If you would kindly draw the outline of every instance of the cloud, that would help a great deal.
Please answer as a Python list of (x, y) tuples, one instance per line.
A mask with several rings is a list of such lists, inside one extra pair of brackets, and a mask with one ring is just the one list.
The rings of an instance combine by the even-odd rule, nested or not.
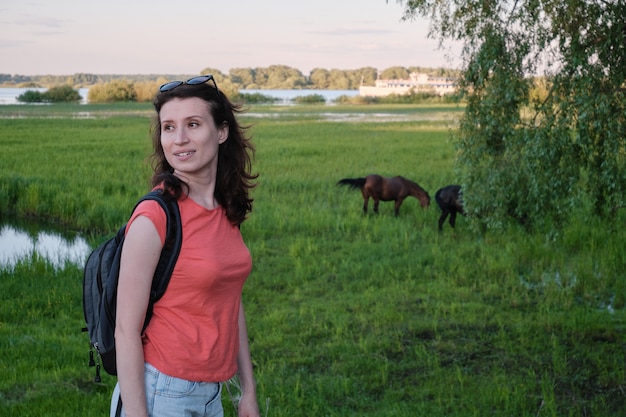
[(17, 48), (21, 48), (29, 46), (33, 44), (34, 43), (28, 40), (16, 39), (11, 40), (3, 39), (5, 40), (0, 40), (0, 49)]
[(22, 26), (28, 26), (46, 28), (62, 28), (66, 22), (64, 20), (56, 18), (44, 17), (39, 17), (27, 15), (21, 19), (12, 23)]
[(62, 35), (66, 32), (59, 30), (57, 31), (37, 31), (33, 32), (33, 35), (40, 37), (54, 36), (58, 35)]
[(326, 31), (309, 31), (305, 33), (309, 34), (327, 36), (350, 36), (359, 35), (357, 36), (368, 35), (377, 36), (393, 34), (395, 32), (391, 30), (382, 29), (362, 28), (353, 28), (351, 29), (334, 29)]
[(59, 19), (51, 18), (38, 18), (40, 19), (36, 19), (33, 23), (34, 25), (39, 26), (50, 28), (60, 28), (64, 26), (66, 22), (67, 21)]
[(24, 26), (50, 28), (59, 28), (64, 26), (67, 22), (66, 20), (57, 17), (43, 16), (31, 13), (18, 13), (11, 17), (11, 13), (7, 14), (1, 13), (5, 17), (1, 20), (3, 25), (14, 25), (24, 27)]

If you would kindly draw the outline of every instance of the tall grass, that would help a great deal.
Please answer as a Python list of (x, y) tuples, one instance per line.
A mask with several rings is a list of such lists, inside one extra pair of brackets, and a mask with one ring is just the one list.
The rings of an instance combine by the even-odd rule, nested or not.
[[(260, 175), (253, 212), (241, 229), (254, 257), (254, 268), (244, 292), (259, 401), (263, 410), (269, 400), (268, 416), (489, 416), (623, 416), (626, 379), (624, 213), (611, 222), (586, 217), (584, 210), (560, 235), (529, 234), (513, 225), (503, 234), (472, 235), (465, 218), (458, 218), (456, 230), (437, 231), (438, 208), (421, 209), (417, 200), (408, 198), (395, 218), (392, 203), (381, 203), (379, 215), (363, 215), (361, 193), (334, 185), (339, 179), (370, 174), (403, 175), (419, 183), (433, 196), (437, 188), (455, 182), (449, 133), (457, 110), (449, 107), (374, 106), (370, 107), (325, 106), (255, 107), (243, 121), (252, 123), (257, 153), (254, 166)], [(125, 106), (128, 116), (112, 110), (82, 106), (93, 113), (94, 119), (71, 119), (71, 106), (52, 120), (35, 113), (21, 119), (0, 119), (0, 196), (1, 212), (50, 217), (90, 235), (95, 244), (125, 220), (134, 202), (148, 187), (149, 167), (143, 162), (149, 151), (147, 110)], [(0, 353), (0, 415), (105, 415), (114, 378), (105, 376), (102, 384), (92, 383), (93, 373), (86, 365), (88, 346), (82, 327), (80, 266), (68, 265), (58, 270), (36, 258), (0, 272)], [(353, 115), (369, 114), (337, 122), (337, 115)], [(225, 397), (226, 415), (235, 415)]]

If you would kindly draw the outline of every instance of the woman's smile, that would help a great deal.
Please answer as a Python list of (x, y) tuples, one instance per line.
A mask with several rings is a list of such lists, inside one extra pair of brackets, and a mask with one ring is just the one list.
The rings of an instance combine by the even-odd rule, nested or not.
[(186, 159), (195, 153), (195, 151), (180, 151), (182, 152), (177, 152), (173, 154), (180, 159)]

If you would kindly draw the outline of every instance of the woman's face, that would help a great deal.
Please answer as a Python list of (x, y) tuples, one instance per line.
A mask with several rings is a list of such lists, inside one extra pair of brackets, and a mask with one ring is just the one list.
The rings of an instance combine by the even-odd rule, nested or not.
[(181, 99), (177, 98), (170, 100), (161, 107), (160, 114), (161, 143), (167, 161), (174, 169), (175, 173), (187, 179), (197, 178), (199, 180), (207, 178), (214, 179), (216, 174), (219, 144), (223, 143), (228, 138), (228, 126), (217, 127), (209, 110), (209, 105), (204, 100), (194, 97)]

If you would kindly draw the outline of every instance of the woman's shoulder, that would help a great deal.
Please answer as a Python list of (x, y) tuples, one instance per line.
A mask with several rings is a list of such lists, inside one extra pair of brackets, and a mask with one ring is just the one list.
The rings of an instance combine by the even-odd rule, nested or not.
[(154, 200), (142, 200), (135, 208), (128, 222), (127, 230), (134, 220), (141, 216), (148, 218), (153, 223), (159, 234), (162, 242), (164, 242), (166, 233), (167, 221), (166, 214), (158, 202)]
[(139, 202), (135, 208), (133, 212), (133, 216), (138, 213), (140, 214), (147, 215), (158, 213), (163, 213), (164, 216), (165, 213), (161, 206), (159, 202), (155, 200), (144, 200)]

